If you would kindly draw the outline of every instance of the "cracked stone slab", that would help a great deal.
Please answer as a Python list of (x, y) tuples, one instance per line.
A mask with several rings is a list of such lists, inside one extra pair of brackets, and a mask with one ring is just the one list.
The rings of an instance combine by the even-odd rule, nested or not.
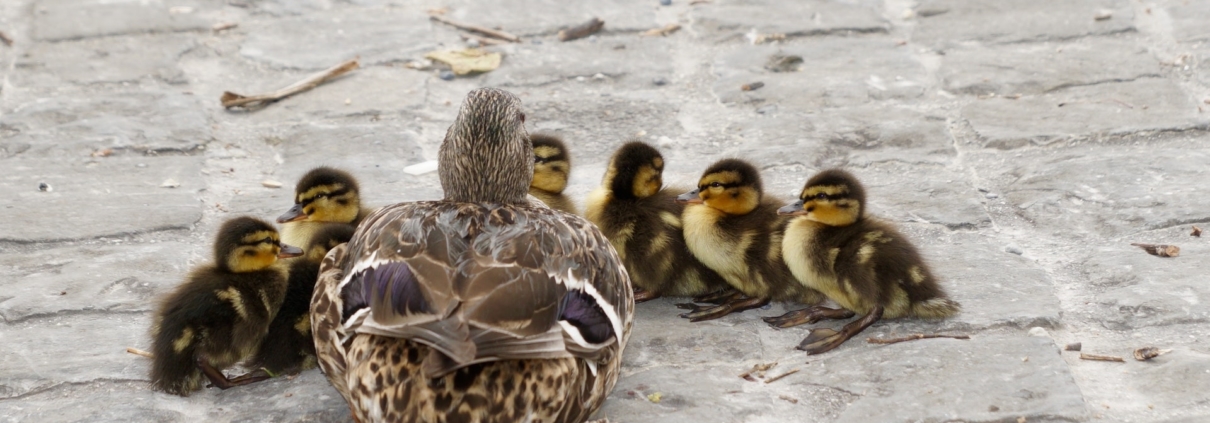
[(102, 0), (38, 0), (33, 9), (33, 31), (35, 39), (41, 41), (59, 41), (104, 36), (143, 33), (162, 33), (209, 30), (210, 24), (193, 11), (204, 3), (190, 0), (168, 0), (152, 2), (127, 1), (117, 2)]
[[(147, 157), (129, 156), (114, 156), (92, 160), (38, 159), (8, 159), (4, 161), (7, 172), (0, 180), (0, 192), (10, 193), (0, 200), (0, 221), (23, 223), (9, 226), (0, 235), (0, 240), (24, 243), (82, 239), (174, 229), (188, 229), (201, 218), (202, 210), (197, 193), (204, 188), (200, 175), (201, 158), (186, 156)], [(180, 185), (174, 189), (160, 186), (172, 179)], [(39, 191), (42, 183), (49, 184), (50, 191)]]
[(145, 313), (88, 312), (79, 314), (69, 313), (0, 326), (0, 338), (5, 339), (0, 345), (0, 368), (7, 369), (0, 376), (0, 393), (5, 398), (23, 396), (64, 383), (83, 383), (98, 379), (145, 380), (148, 370), (146, 359), (126, 352), (125, 347), (138, 347), (145, 350), (149, 342), (150, 315)]
[(1137, 236), (1109, 245), (1104, 245), (1091, 249), (1079, 265), (1091, 289), (1093, 300), (1099, 306), (1092, 308), (1093, 318), (1107, 328), (1117, 330), (1132, 330), (1144, 327), (1184, 324), (1203, 324), (1210, 320), (1210, 287), (1206, 287), (1202, 259), (1210, 250), (1200, 239), (1190, 237), (1171, 243), (1181, 247), (1180, 256), (1175, 258), (1161, 258), (1147, 254), (1140, 248), (1128, 244), (1135, 242), (1150, 243), (1169, 243)]
[(125, 37), (97, 38), (53, 43), (34, 43), (16, 60), (15, 69), (8, 75), (15, 86), (55, 86), (65, 83), (85, 84), (135, 82), (144, 78), (150, 78), (172, 84), (182, 84), (186, 82), (185, 75), (177, 63), (181, 55), (195, 47), (196, 43), (192, 37), (177, 35), (153, 36), (147, 34)]
[(424, 53), (437, 47), (439, 41), (430, 29), (430, 24), (426, 15), (415, 9), (406, 8), (383, 8), (372, 11), (339, 9), (320, 14), (308, 14), (295, 17), (269, 20), (249, 33), (238, 51), (242, 57), (281, 68), (318, 71), (359, 56), (364, 66), (422, 58)]
[[(605, 0), (590, 2), (561, 2), (550, 0), (519, 0), (509, 3), (509, 7), (486, 9), (483, 3), (475, 0), (454, 0), (442, 4), (450, 9), (444, 16), (454, 20), (490, 28), (499, 28), (518, 37), (531, 38), (554, 36), (560, 30), (579, 25), (594, 17), (604, 21), (605, 25), (598, 36), (614, 32), (635, 32), (662, 27), (669, 22), (655, 20), (655, 10), (659, 8), (658, 3), (637, 4), (622, 0)], [(434, 27), (447, 29), (450, 34), (454, 34), (454, 28), (440, 23), (434, 23)], [(556, 38), (548, 38), (542, 42), (558, 42)], [(580, 39), (572, 42), (580, 45), (588, 40)]]
[(539, 99), (526, 100), (524, 105), (528, 118), (538, 125), (537, 129), (562, 133), (565, 141), (572, 144), (574, 157), (606, 158), (611, 156), (616, 148), (640, 132), (653, 136), (667, 136), (676, 139), (684, 130), (676, 118), (680, 110), (679, 106), (672, 102), (642, 99), (630, 99), (610, 96), (591, 103), (574, 101), (574, 97), (551, 96)]
[[(1016, 42), (1065, 40), (1087, 36), (1134, 32), (1134, 6), (1128, 0), (1074, 0), (1057, 3), (1046, 0), (1018, 0), (995, 2), (972, 2), (961, 0), (927, 0), (920, 3), (915, 9), (919, 21), (912, 34), (913, 42), (940, 47), (963, 41), (980, 41), (990, 43), (1012, 43)], [(1112, 11), (1112, 18), (1098, 21), (1093, 17), (1101, 10)]]
[(792, 2), (782, 2), (767, 0), (742, 0), (713, 3), (693, 8), (691, 14), (694, 18), (695, 26), (719, 41), (743, 39), (751, 30), (761, 34), (781, 34), (789, 38), (870, 33), (886, 33), (890, 26), (880, 14), (881, 2), (871, 1), (835, 2), (815, 0), (808, 0)]
[[(866, 186), (870, 211), (888, 219), (939, 224), (951, 229), (974, 229), (991, 223), (990, 217), (983, 205), (984, 195), (966, 181), (965, 172), (955, 169), (952, 164), (938, 165), (913, 164), (898, 162), (882, 162), (862, 168), (850, 168)], [(799, 183), (805, 183), (808, 176), (804, 175)]]
[[(623, 369), (623, 376), (598, 416), (621, 421), (648, 421), (685, 422), (716, 421), (720, 415), (744, 417), (734, 421), (761, 422), (798, 420), (852, 422), (883, 421), (943, 421), (958, 418), (982, 421), (1015, 421), (1019, 416), (1031, 421), (1081, 421), (1088, 416), (1081, 393), (1051, 339), (989, 334), (970, 340), (936, 339), (881, 346), (863, 343), (861, 339), (848, 341), (843, 351), (810, 357), (800, 354), (740, 362), (725, 359), (704, 365), (673, 365)], [(737, 376), (755, 364), (776, 361), (780, 364), (765, 373), (768, 378), (798, 368), (800, 372), (771, 383), (745, 381)], [(660, 394), (659, 403), (650, 399), (655, 392)]]
[(97, 311), (152, 311), (155, 307), (157, 296), (171, 290), (182, 280), (189, 267), (188, 258), (192, 255), (202, 261), (209, 261), (210, 257), (196, 257), (210, 251), (197, 251), (199, 246), (178, 242), (166, 242), (150, 244), (65, 247), (42, 250), (27, 254), (7, 254), (0, 258), (0, 291), (4, 292), (0, 306), (0, 317), (9, 322), (66, 312)]
[(575, 43), (547, 42), (540, 44), (510, 44), (500, 47), (505, 54), (505, 66), (483, 75), (483, 82), (485, 86), (518, 87), (538, 86), (558, 83), (579, 78), (593, 78), (597, 75), (630, 87), (647, 87), (658, 77), (669, 77), (674, 73), (673, 64), (669, 57), (675, 42), (665, 37), (638, 37), (628, 35), (603, 35), (592, 41)]
[(1026, 225), (1066, 239), (1098, 239), (1116, 237), (1188, 223), (1210, 221), (1210, 201), (1203, 194), (1203, 181), (1210, 154), (1203, 149), (1190, 147), (1204, 141), (1205, 136), (1183, 143), (1129, 146), (1087, 145), (1061, 149), (1036, 150), (1014, 154), (1010, 159), (998, 154), (971, 154), (972, 165), (988, 170), (992, 190), (1001, 197), (989, 202), (1002, 205), (1007, 209), (999, 212), (1022, 217)]
[(192, 153), (212, 139), (212, 129), (205, 112), (196, 97), (170, 89), (149, 89), (137, 91), (91, 93), (86, 91), (68, 90), (44, 97), (35, 93), (21, 93), (16, 96), (35, 95), (30, 101), (23, 101), (0, 117), (0, 136), (4, 137), (3, 143), (23, 143), (32, 146), (19, 153), (21, 156), (50, 157), (74, 156), (85, 157), (96, 151), (105, 149), (122, 150), (144, 153)]
[[(1010, 149), (1036, 144), (1046, 145), (1057, 141), (1109, 135), (1123, 135), (1152, 131), (1197, 129), (1210, 127), (1210, 119), (1198, 114), (1198, 106), (1176, 82), (1161, 78), (1144, 78), (1135, 81), (1106, 83), (1089, 86), (1080, 86), (1044, 94), (1025, 96), (1017, 100), (998, 97), (976, 101), (964, 107), (961, 112), (963, 118), (967, 119), (984, 147)], [(1020, 122), (1031, 122), (1027, 126)]]
[(1068, 87), (1161, 77), (1159, 62), (1139, 41), (1129, 37), (1093, 37), (1065, 42), (1001, 44), (956, 47), (945, 52), (944, 63), (939, 72), (945, 91), (969, 95), (987, 95), (1040, 94)]
[[(863, 37), (797, 41), (782, 45), (738, 46), (718, 55), (713, 61), (713, 71), (717, 77), (713, 89), (714, 94), (722, 103), (754, 105), (758, 113), (776, 113), (780, 110), (795, 111), (809, 111), (829, 107), (855, 106), (883, 100), (907, 100), (919, 98), (930, 83), (926, 70), (909, 50), (884, 37)], [(796, 71), (773, 72), (765, 67), (776, 56), (799, 56), (803, 61)], [(741, 86), (762, 81), (765, 87), (756, 90), (742, 91)]]
[[(14, 421), (68, 422), (82, 421), (105, 422), (153, 421), (158, 422), (198, 421), (231, 422), (258, 421), (301, 422), (352, 422), (352, 417), (345, 402), (318, 370), (309, 370), (292, 380), (282, 377), (224, 391), (212, 388), (197, 392), (187, 398), (151, 391), (146, 381), (102, 379), (61, 385), (22, 398), (19, 402), (0, 400), (0, 410)], [(147, 360), (121, 352), (129, 357), (115, 357), (114, 360)], [(86, 397), (89, 401), (78, 401)], [(96, 404), (106, 404), (103, 408)]]

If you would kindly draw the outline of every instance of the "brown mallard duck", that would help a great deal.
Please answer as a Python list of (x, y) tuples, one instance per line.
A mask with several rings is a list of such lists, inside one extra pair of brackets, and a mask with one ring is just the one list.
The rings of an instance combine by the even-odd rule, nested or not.
[(601, 186), (592, 192), (587, 203), (585, 216), (599, 227), (613, 245), (625, 263), (635, 289), (635, 302), (642, 302), (665, 295), (680, 296), (695, 296), (713, 293), (730, 288), (722, 277), (696, 259), (690, 252), (683, 237), (681, 216), (685, 206), (675, 201), (676, 197), (683, 189), (663, 187), (662, 173), (664, 166), (663, 157), (657, 149), (640, 141), (632, 141), (621, 146), (611, 158)]
[(575, 205), (563, 192), (568, 184), (571, 168), (570, 156), (564, 142), (557, 136), (539, 133), (529, 135), (534, 151), (534, 174), (529, 193), (551, 208), (573, 214), (578, 214)]
[(838, 330), (816, 327), (798, 347), (812, 355), (831, 350), (880, 319), (904, 317), (943, 318), (956, 314), (960, 309), (959, 303), (950, 300), (915, 247), (890, 224), (865, 214), (866, 200), (864, 188), (854, 175), (841, 169), (830, 169), (819, 173), (809, 179), (800, 193), (799, 200), (780, 209), (778, 214), (795, 216), (788, 226), (782, 244), (783, 256), (796, 279), (803, 285), (821, 292), (843, 308), (838, 310), (818, 305), (764, 320), (777, 327), (786, 327), (828, 319), (846, 319), (858, 314), (863, 316)]
[(278, 263), (278, 258), (298, 256), (303, 250), (280, 243), (277, 230), (271, 224), (249, 217), (240, 217), (226, 221), (219, 230), (214, 246), (214, 262), (197, 267), (187, 276), (185, 282), (165, 298), (156, 312), (151, 334), (153, 356), (150, 376), (153, 389), (183, 396), (200, 389), (203, 375), (215, 386), (224, 389), (265, 379), (252, 377), (231, 381), (221, 371), (251, 355), (262, 341), (286, 294), (287, 284), (286, 268)]
[(514, 94), (486, 87), (470, 92), (439, 151), (439, 171), (444, 200), (389, 205), (367, 217), (348, 244), (334, 248), (324, 260), (312, 304), (312, 324), (321, 368), (361, 422), (400, 421), (453, 422), (582, 422), (601, 405), (615, 384), (632, 321), (633, 303), (630, 281), (614, 249), (594, 225), (580, 217), (528, 203), (527, 194), (533, 173), (532, 146), (525, 132), (520, 101)]
[(735, 312), (761, 307), (773, 300), (815, 304), (823, 300), (822, 294), (797, 283), (781, 256), (782, 237), (789, 218), (778, 216), (777, 209), (783, 202), (775, 198), (764, 196), (759, 171), (750, 163), (737, 159), (723, 159), (711, 165), (699, 180), (697, 189), (680, 195), (676, 201), (687, 203), (683, 215), (684, 237), (691, 253), (706, 266), (719, 273), (738, 293), (722, 300), (721, 304), (714, 306), (680, 305), (693, 311), (681, 316), (697, 321), (717, 318)]

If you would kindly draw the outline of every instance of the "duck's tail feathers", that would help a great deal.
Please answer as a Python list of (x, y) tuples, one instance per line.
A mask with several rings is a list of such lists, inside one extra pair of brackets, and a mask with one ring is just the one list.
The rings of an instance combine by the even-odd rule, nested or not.
[(921, 318), (945, 318), (956, 314), (961, 310), (961, 306), (958, 302), (945, 298), (933, 298), (914, 304), (912, 310), (914, 315)]

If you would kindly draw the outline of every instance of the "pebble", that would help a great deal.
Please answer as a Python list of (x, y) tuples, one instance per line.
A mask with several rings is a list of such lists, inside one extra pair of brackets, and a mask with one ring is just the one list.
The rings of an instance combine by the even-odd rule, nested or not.
[(672, 1), (670, 0), (660, 0), (660, 5), (665, 6), (670, 6), (672, 3)]
[(769, 114), (777, 111), (779, 107), (775, 104), (771, 104), (756, 108), (756, 112), (760, 114)]
[(446, 81), (450, 81), (455, 79), (455, 74), (450, 70), (443, 70), (439, 72), (439, 78)]
[(1004, 248), (1005, 252), (1012, 254), (1018, 255), (1022, 255), (1023, 251), (1018, 247), (1014, 245), (1009, 245)]
[(281, 182), (273, 180), (264, 180), (261, 182), (262, 186), (269, 188), (279, 188), (283, 186)]
[(653, 84), (657, 86), (662, 86), (668, 84), (669, 81), (666, 78), (662, 77), (655, 77), (652, 81)]
[(1028, 335), (1035, 337), (1049, 337), (1049, 333), (1045, 328), (1039, 327), (1033, 327), (1029, 329)]
[(990, 199), (995, 199), (999, 197), (999, 195), (995, 193), (990, 193), (990, 192), (985, 194), (985, 198)]
[(476, 39), (469, 39), (466, 44), (468, 48), (477, 48), (481, 46), (480, 40)]
[(43, 182), (44, 183), (39, 183), (38, 190), (44, 192), (53, 192), (53, 188), (52, 186), (48, 184)]

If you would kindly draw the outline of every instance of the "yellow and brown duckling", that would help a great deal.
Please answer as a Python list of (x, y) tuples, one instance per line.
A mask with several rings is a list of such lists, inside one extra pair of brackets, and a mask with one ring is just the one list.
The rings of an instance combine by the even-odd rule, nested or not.
[(681, 216), (685, 206), (675, 201), (677, 194), (685, 190), (663, 187), (662, 174), (665, 162), (658, 149), (639, 141), (632, 141), (621, 146), (612, 157), (601, 185), (590, 194), (586, 207), (585, 216), (599, 227), (621, 256), (635, 288), (635, 302), (642, 302), (666, 295), (677, 296), (694, 296), (713, 293), (730, 287), (722, 277), (699, 261), (690, 253), (683, 236)]
[(775, 326), (786, 327), (828, 319), (843, 319), (859, 314), (863, 316), (838, 330), (817, 328), (797, 347), (813, 355), (829, 351), (882, 318), (914, 317), (927, 318), (942, 318), (957, 314), (961, 305), (949, 299), (914, 246), (890, 224), (866, 215), (864, 188), (852, 174), (839, 168), (821, 172), (809, 179), (800, 193), (799, 200), (780, 209), (778, 214), (795, 216), (788, 226), (782, 244), (785, 260), (797, 280), (803, 285), (820, 291), (843, 308), (838, 310), (818, 305), (764, 320)]
[(571, 168), (570, 156), (566, 147), (561, 139), (552, 134), (530, 134), (534, 155), (534, 167), (532, 183), (529, 189), (529, 194), (537, 198), (551, 208), (573, 214), (578, 214), (574, 204), (563, 192), (568, 184)]
[(246, 366), (259, 369), (232, 381), (261, 376), (273, 377), (286, 373), (294, 374), (315, 367), (315, 348), (311, 331), (310, 304), (322, 261), (329, 250), (350, 240), (354, 232), (354, 227), (348, 224), (328, 223), (314, 232), (310, 241), (304, 248), (304, 256), (289, 262), (288, 287), (280, 308), (261, 344)]
[(348, 244), (334, 248), (323, 261), (312, 304), (312, 323), (319, 362), (327, 378), (349, 403), (355, 419), (361, 422), (581, 422), (599, 408), (616, 383), (634, 312), (630, 279), (612, 246), (593, 224), (580, 217), (529, 203), (527, 194), (533, 169), (533, 149), (525, 130), (520, 101), (514, 94), (486, 87), (470, 92), (439, 150), (439, 173), (444, 200), (389, 205), (367, 217)]
[(307, 245), (314, 232), (324, 227), (324, 223), (343, 223), (355, 226), (372, 211), (362, 206), (358, 182), (352, 175), (345, 171), (329, 167), (316, 167), (305, 174), (296, 185), (294, 200), (295, 205), (276, 219), (282, 226), (282, 241), (291, 245)]
[(203, 375), (213, 384), (222, 389), (257, 381), (264, 378), (245, 378), (235, 383), (224, 376), (222, 370), (235, 364), (252, 354), (263, 339), (283, 300), (287, 287), (286, 269), (277, 259), (301, 255), (302, 249), (280, 243), (277, 230), (268, 223), (249, 217), (239, 217), (225, 222), (220, 229), (214, 245), (215, 262), (195, 268), (175, 291), (166, 297), (158, 309), (152, 327), (153, 360), (150, 374), (152, 386), (157, 390), (184, 396), (200, 388)]
[(812, 305), (823, 300), (821, 293), (795, 282), (793, 275), (782, 259), (782, 236), (789, 219), (778, 215), (777, 210), (783, 202), (778, 199), (764, 196), (759, 171), (748, 162), (737, 159), (723, 159), (711, 165), (699, 180), (697, 189), (680, 195), (676, 200), (687, 204), (683, 214), (684, 237), (691, 253), (706, 266), (717, 272), (740, 294), (724, 298), (722, 304), (713, 307), (685, 305), (693, 311), (682, 316), (697, 321), (717, 318), (731, 313), (764, 306), (771, 301), (794, 301)]

